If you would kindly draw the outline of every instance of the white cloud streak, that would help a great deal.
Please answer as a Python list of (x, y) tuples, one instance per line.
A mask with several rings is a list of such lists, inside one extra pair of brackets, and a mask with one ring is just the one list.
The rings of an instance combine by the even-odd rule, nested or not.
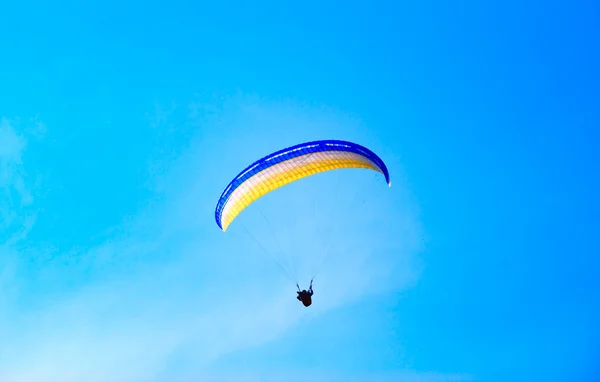
[(24, 238), (33, 226), (36, 216), (36, 212), (33, 206), (39, 179), (36, 175), (27, 172), (23, 157), (28, 143), (28, 138), (41, 139), (45, 133), (45, 125), (34, 119), (23, 125), (18, 119), (9, 119), (5, 117), (0, 117), (0, 246), (12, 244)]
[(26, 186), (22, 156), (23, 151), (26, 145), (26, 141), (24, 137), (18, 133), (10, 122), (5, 118), (0, 119), (0, 187), (2, 194), (0, 198), (0, 228), (4, 233), (2, 234), (3, 242), (8, 240), (6, 232), (21, 219), (20, 214), (21, 208), (31, 204), (33, 199), (32, 195)]

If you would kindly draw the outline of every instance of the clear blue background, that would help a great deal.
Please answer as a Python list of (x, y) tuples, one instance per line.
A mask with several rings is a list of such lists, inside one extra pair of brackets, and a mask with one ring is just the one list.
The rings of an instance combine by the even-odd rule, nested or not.
[[(20, 1), (0, 5), (0, 172), (0, 246), (0, 327), (0, 375), (2, 380), (89, 380), (103, 371), (102, 380), (179, 381), (206, 373), (232, 373), (234, 380), (244, 380), (241, 373), (265, 380), (274, 373), (312, 373), (338, 380), (389, 380), (592, 381), (600, 378), (599, 195), (600, 57), (600, 6), (594, 1), (328, 2), (155, 2), (62, 2)], [(380, 219), (390, 225), (408, 209), (419, 240), (403, 253), (412, 260), (410, 282), (390, 282), (380, 289), (372, 282), (372, 292), (319, 311), (298, 313), (271, 336), (241, 340), (235, 335), (219, 346), (203, 337), (222, 314), (256, 323), (239, 330), (261, 333), (259, 310), (267, 317), (272, 305), (232, 307), (248, 285), (256, 285), (264, 299), (278, 301), (272, 289), (280, 290), (295, 310), (294, 293), (267, 260), (236, 264), (243, 255), (209, 256), (232, 242), (214, 224), (212, 212), (220, 191), (239, 170), (259, 157), (287, 145), (315, 138), (347, 138), (368, 145), (390, 163), (394, 188)], [(169, 337), (169, 333), (197, 321), (190, 305), (209, 316), (198, 328)], [(188, 252), (186, 265), (167, 278), (161, 267)], [(84, 361), (72, 360), (91, 349), (97, 353)], [(372, 239), (377, 250), (385, 253), (387, 244)], [(395, 255), (389, 251), (378, 258), (385, 264)], [(153, 347), (155, 333), (160, 333), (161, 345)], [(135, 349), (120, 357), (124, 347)], [(397, 233), (390, 241), (403, 242)]]

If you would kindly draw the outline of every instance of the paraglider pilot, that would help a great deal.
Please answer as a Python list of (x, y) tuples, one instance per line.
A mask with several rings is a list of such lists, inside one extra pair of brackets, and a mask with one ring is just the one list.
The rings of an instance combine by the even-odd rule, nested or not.
[(312, 284), (312, 279), (308, 290), (309, 291), (305, 290), (300, 291), (300, 289), (298, 285), (297, 284), (298, 290), (298, 294), (297, 299), (302, 302), (305, 307), (311, 306), (312, 302), (311, 296), (313, 295)]

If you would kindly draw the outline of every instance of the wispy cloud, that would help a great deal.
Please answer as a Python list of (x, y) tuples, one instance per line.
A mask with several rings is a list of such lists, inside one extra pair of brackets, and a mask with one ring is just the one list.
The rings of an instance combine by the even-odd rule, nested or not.
[(2, 232), (2, 242), (6, 243), (9, 239), (10, 228), (18, 227), (20, 229), (27, 225), (31, 224), (22, 215), (22, 209), (32, 203), (33, 197), (29, 188), (27, 187), (25, 179), (25, 170), (23, 164), (23, 152), (27, 143), (25, 137), (17, 132), (12, 123), (7, 118), (0, 118), (0, 188), (2, 191), (2, 196), (0, 199), (0, 229)]
[[(11, 330), (0, 331), (0, 380), (9, 382), (34, 381), (129, 381), (185, 380), (169, 378), (169, 363), (181, 350), (198, 360), (192, 380), (279, 381), (277, 376), (211, 375), (203, 374), (214, 360), (237, 350), (258, 346), (280, 336), (303, 319), (314, 317), (372, 293), (391, 288), (406, 288), (418, 279), (419, 267), (415, 252), (420, 246), (420, 230), (412, 206), (399, 190), (393, 201), (403, 216), (393, 222), (383, 219), (380, 223), (388, 228), (380, 233), (392, 239), (387, 246), (369, 244), (360, 240), (360, 226), (346, 245), (354, 248), (357, 255), (333, 262), (335, 270), (320, 280), (317, 301), (311, 309), (303, 309), (294, 298), (294, 291), (275, 273), (273, 265), (261, 255), (248, 238), (241, 239), (240, 232), (227, 235), (220, 232), (212, 220), (214, 204), (227, 178), (233, 176), (240, 164), (271, 148), (272, 144), (258, 139), (258, 149), (244, 152), (240, 143), (248, 140), (250, 129), (266, 136), (283, 124), (308, 127), (300, 133), (283, 132), (285, 142), (318, 133), (319, 129), (352, 129), (331, 114), (251, 102), (226, 109), (217, 119), (198, 122), (197, 116), (188, 123), (202, 125), (201, 136), (173, 165), (169, 172), (156, 179), (165, 185), (161, 199), (154, 201), (133, 221), (129, 221), (99, 246), (58, 253), (28, 288), (39, 288), (43, 296), (28, 303), (18, 293), (4, 307), (0, 322)], [(0, 124), (3, 186), (17, 191), (19, 204), (13, 201), (3, 213), (15, 220), (19, 214), (16, 206), (31, 203), (31, 194), (25, 186), (23, 160), (26, 141), (7, 120)], [(408, 373), (399, 375), (375, 376), (373, 381), (451, 381), (454, 377)], [(219, 159), (226, 172), (221, 174), (207, 157), (213, 145), (219, 145), (243, 158), (222, 155)], [(74, 288), (46, 288), (52, 280), (67, 280)], [(3, 286), (20, 285), (5, 266)], [(310, 375), (311, 380), (334, 381), (338, 376)], [(285, 380), (305, 380), (308, 375), (286, 376)], [(299, 263), (304, 256), (300, 251), (295, 258)], [(230, 128), (223, 130), (225, 119)]]
[(24, 162), (24, 155), (30, 139), (42, 139), (46, 131), (45, 125), (34, 118), (24, 123), (18, 119), (9, 119), (5, 117), (0, 117), (0, 246), (16, 242), (24, 238), (33, 226), (36, 216), (36, 211), (34, 207), (34, 203), (39, 186), (40, 178), (36, 172), (27, 168)]

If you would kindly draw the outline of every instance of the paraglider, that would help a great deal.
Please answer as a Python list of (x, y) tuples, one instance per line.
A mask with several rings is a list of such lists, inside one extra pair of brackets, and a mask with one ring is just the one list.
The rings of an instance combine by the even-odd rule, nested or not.
[(297, 295), (298, 293), (297, 299), (302, 302), (305, 307), (311, 306), (312, 302), (312, 296), (314, 293), (312, 287), (312, 280), (311, 282), (308, 291), (306, 290), (299, 291), (301, 290), (297, 284), (298, 290)]
[[(390, 176), (387, 168), (382, 159), (369, 149), (356, 143), (339, 140), (319, 140), (300, 144), (283, 149), (268, 155), (251, 164), (236, 176), (227, 186), (222, 193), (217, 203), (215, 211), (215, 219), (218, 226), (225, 232), (240, 213), (256, 200), (280, 187), (315, 174), (337, 169), (351, 168), (372, 170), (381, 173), (384, 177), (387, 184), (391, 186)], [(309, 290), (298, 291), (298, 299), (307, 307), (312, 304), (311, 298), (313, 294), (312, 281)]]

